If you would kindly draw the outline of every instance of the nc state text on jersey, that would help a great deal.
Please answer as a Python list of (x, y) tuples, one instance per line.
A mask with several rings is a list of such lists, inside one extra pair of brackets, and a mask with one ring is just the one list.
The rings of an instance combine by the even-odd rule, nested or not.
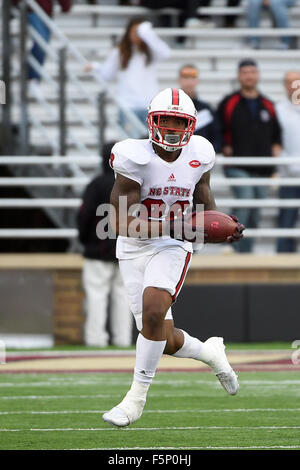
[(166, 186), (164, 187), (153, 187), (149, 189), (149, 190), (148, 196), (152, 196), (171, 195), (183, 197), (189, 197), (190, 195), (191, 189), (173, 186)]

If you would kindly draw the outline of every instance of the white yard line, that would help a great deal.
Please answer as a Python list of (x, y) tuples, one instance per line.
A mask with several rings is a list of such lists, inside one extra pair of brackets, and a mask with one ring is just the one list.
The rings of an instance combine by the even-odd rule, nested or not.
[[(54, 379), (38, 382), (0, 382), (0, 388), (17, 387), (41, 387), (46, 386), (57, 387), (55, 386), (64, 387), (70, 387), (73, 383), (77, 385), (93, 385), (122, 386), (131, 384), (133, 380), (123, 380), (99, 378), (94, 380), (84, 380), (76, 378), (65, 377), (60, 379)], [(152, 387), (158, 385), (182, 385), (187, 387), (191, 385), (198, 385), (219, 386), (219, 382), (214, 379), (210, 380), (167, 380), (155, 380), (152, 385)], [(259, 385), (266, 386), (278, 386), (300, 385), (300, 380), (279, 380), (275, 381), (267, 380), (239, 380), (240, 385), (253, 386)]]
[[(173, 431), (198, 430), (265, 430), (279, 430), (296, 429), (300, 429), (300, 426), (182, 426), (178, 427), (157, 427), (149, 428), (151, 427), (141, 428), (132, 428), (126, 427), (121, 430), (124, 432), (158, 431), (165, 430)], [(13, 429), (0, 429), (0, 432), (68, 432), (73, 432), (75, 431), (80, 432), (93, 431), (91, 432), (105, 431), (103, 432), (112, 431), (116, 432), (120, 430), (120, 428), (112, 427), (106, 427), (102, 428), (35, 428)]]
[[(67, 358), (77, 356), (95, 356), (100, 357), (113, 356), (132, 356), (136, 353), (135, 349), (130, 349), (126, 350), (91, 350), (59, 351), (48, 350), (40, 351), (34, 351), (36, 350), (28, 351), (21, 351), (7, 352), (6, 356), (9, 358), (22, 357), (39, 357), (41, 358), (50, 356), (54, 358), (58, 356)], [(276, 351), (274, 349), (274, 354), (285, 352), (285, 350), (281, 351), (280, 350)]]
[[(165, 410), (161, 409), (155, 410), (144, 410), (144, 414), (158, 413), (163, 414), (190, 413), (240, 413), (263, 412), (300, 412), (300, 408), (256, 408), (246, 409), (240, 408), (238, 409), (196, 409), (174, 410)], [(108, 410), (68, 410), (46, 411), (42, 411), (28, 410), (26, 411), (0, 411), (0, 415), (44, 415), (85, 414), (100, 414), (105, 412)]]
[(74, 395), (36, 395), (14, 396), (0, 396), (0, 400), (37, 400), (42, 399), (40, 400), (47, 399), (84, 399), (91, 398), (89, 399), (98, 398), (107, 398), (110, 396), (114, 396), (119, 397), (119, 394), (99, 394), (97, 395), (78, 395), (80, 396)]
[[(93, 399), (104, 398), (120, 397), (120, 393), (112, 393), (108, 389), (107, 393), (97, 394), (91, 395), (87, 394), (83, 395), (19, 395), (21, 396), (16, 395), (0, 396), (0, 401), (3, 400), (9, 401), (10, 400), (33, 400), (56, 399), (77, 399), (75, 400), (84, 399)], [(187, 392), (178, 393), (175, 388), (173, 393), (168, 393), (152, 392), (149, 396), (149, 398), (182, 398), (191, 397), (195, 398), (195, 391), (189, 390), (185, 391)], [(269, 393), (269, 390), (259, 390), (260, 395), (264, 395)], [(299, 392), (298, 388), (292, 391), (293, 396), (298, 396)], [(217, 382), (217, 389), (221, 389), (221, 385)], [(280, 390), (280, 386), (276, 387)]]
[[(42, 358), (46, 356), (54, 356), (52, 357), (61, 356), (67, 357), (78, 356), (88, 356), (92, 355), (97, 356), (114, 356), (118, 355), (125, 356), (129, 355), (131, 356), (136, 354), (135, 349), (109, 350), (91, 350), (93, 349), (88, 350), (84, 349), (80, 350), (67, 350), (69, 351), (61, 350), (54, 350), (48, 349), (50, 350), (13, 351), (7, 351), (7, 357), (11, 358), (25, 356), (23, 357), (39, 356)], [(249, 356), (258, 354), (267, 355), (289, 354), (290, 350), (288, 349), (260, 349), (240, 350), (230, 349), (230, 355), (249, 355)]]

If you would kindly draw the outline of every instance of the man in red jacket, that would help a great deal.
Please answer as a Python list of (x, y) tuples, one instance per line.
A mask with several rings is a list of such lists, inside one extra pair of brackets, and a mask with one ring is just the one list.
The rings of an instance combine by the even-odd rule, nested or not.
[[(276, 157), (281, 151), (281, 129), (273, 103), (259, 91), (259, 72), (257, 64), (252, 58), (241, 59), (238, 68), (238, 79), (240, 88), (224, 98), (218, 106), (218, 117), (221, 128), (222, 152), (225, 157)], [(225, 175), (230, 178), (244, 178), (253, 179), (271, 177), (274, 172), (274, 166), (251, 165), (247, 166), (237, 164), (224, 167)], [(232, 191), (237, 199), (262, 199), (267, 197), (267, 186), (249, 184), (241, 186), (233, 186)], [(260, 217), (260, 209), (253, 207), (241, 207), (235, 210), (236, 215), (242, 224), (250, 228), (257, 228)], [(241, 241), (240, 246), (234, 248), (240, 252), (251, 252), (254, 246), (251, 237)]]
[[(33, 10), (29, 10), (28, 15), (28, 22), (39, 34), (45, 42), (50, 42), (51, 31), (41, 18)], [(41, 74), (29, 63), (28, 75), (29, 81), (29, 96), (34, 98), (43, 99), (43, 95), (40, 86)], [(43, 66), (46, 56), (46, 51), (35, 40), (30, 53), (40, 66)], [(45, 12), (48, 16), (52, 16), (53, 12), (53, 6), (56, 0), (36, 0), (36, 2)], [(72, 0), (58, 0), (63, 12), (68, 12), (71, 8)], [(13, 0), (13, 3), (16, 5), (21, 1), (19, 0)]]

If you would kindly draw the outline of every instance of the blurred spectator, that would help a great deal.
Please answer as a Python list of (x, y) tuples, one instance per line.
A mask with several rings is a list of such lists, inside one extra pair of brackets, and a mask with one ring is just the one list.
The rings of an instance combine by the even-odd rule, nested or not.
[[(141, 18), (134, 18), (128, 24), (125, 32), (118, 46), (111, 51), (104, 64), (93, 62), (85, 67), (86, 72), (91, 71), (106, 81), (109, 82), (117, 78), (118, 85), (116, 94), (122, 103), (137, 115), (137, 116), (145, 125), (147, 114), (147, 110), (149, 103), (153, 97), (159, 90), (156, 69), (156, 64), (161, 61), (168, 59), (170, 55), (170, 51), (169, 46), (156, 35), (152, 28), (152, 23)], [(122, 112), (120, 115), (121, 125), (124, 125), (127, 131), (133, 133), (130, 124), (126, 123), (125, 117)]]
[[(50, 41), (51, 31), (42, 19), (33, 11), (29, 9), (28, 16), (28, 22), (39, 34), (47, 44)], [(33, 98), (43, 99), (43, 94), (40, 86), (41, 76), (29, 63), (28, 79), (29, 77), (29, 86), (28, 95)], [(30, 53), (39, 64), (43, 66), (46, 56), (45, 50), (34, 40)], [(49, 17), (51, 17), (53, 13), (53, 6), (55, 2), (54, 0), (36, 0), (37, 4), (42, 8)], [(71, 8), (72, 0), (58, 0), (64, 13), (68, 12)], [(21, 1), (19, 0), (13, 0), (13, 3), (16, 5)]]
[[(214, 23), (209, 23), (205, 20), (206, 21), (201, 21), (198, 17), (197, 9), (200, 5), (200, 0), (140, 0), (140, 5), (146, 7), (153, 9), (172, 8), (180, 10), (179, 15), (179, 27), (189, 27), (210, 26), (214, 26)], [(169, 24), (164, 17), (161, 21), (160, 26), (170, 26), (170, 22)]]
[[(223, 142), (222, 151), (225, 156), (242, 157), (277, 156), (281, 150), (281, 131), (273, 103), (259, 92), (257, 85), (260, 77), (256, 63), (251, 59), (240, 61), (238, 75), (240, 89), (222, 100), (219, 106), (218, 111)], [(274, 169), (270, 166), (236, 166), (226, 166), (224, 171), (227, 177), (234, 178), (248, 178), (267, 177), (273, 175)], [(266, 198), (266, 187), (245, 185), (247, 186), (233, 186), (232, 189), (237, 199)], [(248, 228), (256, 228), (259, 221), (259, 210), (255, 208), (240, 208), (234, 211), (240, 222)], [(235, 249), (242, 252), (250, 252), (252, 248), (252, 239), (244, 238)]]
[[(282, 101), (276, 105), (277, 115), (282, 128), (282, 135), (283, 149), (282, 156), (293, 157), (291, 156), (300, 157), (300, 72), (296, 71), (290, 71), (285, 74), (284, 83), (287, 93), (287, 97)], [(279, 228), (293, 228), (296, 224), (298, 216), (298, 207), (293, 208), (280, 208), (278, 224)], [(278, 238), (277, 247), (278, 252), (297, 252), (297, 238)], [(280, 199), (300, 199), (300, 186), (280, 186), (280, 190), (279, 195)], [(300, 178), (300, 164), (280, 165), (280, 175), (283, 177), (296, 177)]]
[[(237, 16), (238, 15), (234, 15), (230, 14), (232, 15), (224, 15), (224, 26), (227, 27), (234, 27)], [(227, 7), (238, 7), (240, 3), (241, 0), (227, 0)], [(200, 0), (200, 7), (207, 7), (211, 6), (211, 0)], [(203, 18), (203, 16), (200, 17)]]
[[(248, 0), (248, 26), (251, 28), (258, 28), (259, 26), (261, 11), (262, 7), (266, 7), (270, 9), (275, 25), (279, 28), (289, 28), (289, 21), (287, 8), (296, 4), (296, 0)], [(281, 38), (281, 42), (282, 48), (287, 49), (290, 47), (291, 41), (291, 37), (287, 36)], [(251, 46), (255, 48), (259, 48), (260, 41), (258, 37), (252, 36), (249, 40)]]
[(217, 153), (220, 151), (220, 132), (216, 117), (214, 112), (208, 103), (198, 99), (196, 89), (199, 82), (199, 75), (197, 67), (191, 64), (187, 64), (180, 67), (178, 81), (180, 88), (188, 94), (193, 101), (194, 104), (197, 111), (197, 120), (194, 134), (203, 136), (212, 143)]
[(97, 207), (101, 204), (109, 203), (110, 195), (114, 182), (114, 175), (109, 166), (109, 156), (113, 143), (105, 145), (103, 161), (103, 174), (95, 177), (86, 188), (83, 195), (82, 205), (78, 213), (78, 220), (79, 238), (84, 248), (83, 285), (86, 295), (85, 345), (103, 347), (107, 345), (109, 335), (106, 329), (108, 306), (110, 299), (110, 325), (112, 336), (112, 344), (118, 346), (127, 346), (131, 345), (132, 324), (132, 315), (128, 306), (127, 296), (124, 288), (115, 254), (116, 250), (116, 240), (109, 239), (101, 240), (97, 237), (96, 227), (101, 218), (96, 216)]

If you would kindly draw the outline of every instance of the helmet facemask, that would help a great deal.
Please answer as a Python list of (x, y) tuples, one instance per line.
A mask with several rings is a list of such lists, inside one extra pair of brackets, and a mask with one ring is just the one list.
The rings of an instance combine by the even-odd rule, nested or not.
[[(196, 118), (187, 114), (179, 112), (158, 112), (153, 111), (148, 114), (147, 122), (148, 124), (150, 140), (167, 151), (172, 152), (182, 148), (188, 143), (195, 129)], [(161, 125), (160, 121), (162, 116), (169, 116), (186, 120), (186, 124), (184, 129), (166, 127)]]

